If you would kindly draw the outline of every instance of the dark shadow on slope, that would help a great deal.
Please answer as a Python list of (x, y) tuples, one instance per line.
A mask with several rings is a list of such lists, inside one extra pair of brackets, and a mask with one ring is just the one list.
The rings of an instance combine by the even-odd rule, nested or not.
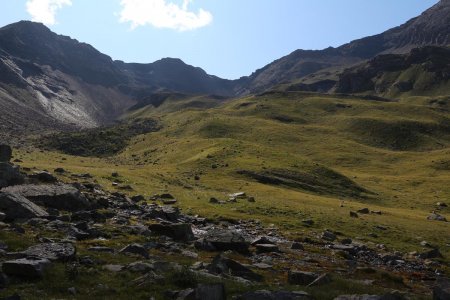
[(307, 172), (296, 171), (284, 169), (278, 169), (258, 171), (238, 170), (237, 173), (255, 180), (260, 183), (265, 184), (280, 186), (307, 191), (317, 194), (338, 197), (345, 197), (361, 199), (367, 199), (376, 194), (367, 190), (343, 175), (324, 167), (317, 167)]

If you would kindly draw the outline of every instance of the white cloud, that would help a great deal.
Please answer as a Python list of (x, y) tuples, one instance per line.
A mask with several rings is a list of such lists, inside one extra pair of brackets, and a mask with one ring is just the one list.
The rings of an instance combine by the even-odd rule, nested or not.
[(202, 9), (197, 12), (189, 11), (188, 7), (192, 0), (183, 0), (182, 6), (165, 0), (121, 0), (122, 11), (120, 13), (120, 22), (130, 22), (133, 29), (140, 26), (150, 25), (159, 28), (167, 28), (182, 31), (191, 30), (205, 26), (211, 23), (213, 18), (211, 13)]
[(64, 6), (67, 5), (69, 6), (73, 4), (71, 0), (28, 0), (26, 3), (27, 12), (32, 16), (32, 20), (37, 22), (41, 22), (47, 25), (53, 25), (57, 23), (55, 18), (56, 12)]

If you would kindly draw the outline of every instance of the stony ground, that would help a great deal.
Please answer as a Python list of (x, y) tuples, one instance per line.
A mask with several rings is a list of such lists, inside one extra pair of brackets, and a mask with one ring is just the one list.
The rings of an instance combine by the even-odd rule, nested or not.
[[(4, 161), (10, 167), (10, 173), (2, 173), (2, 189), (0, 193), (1, 229), (0, 258), (2, 262), (0, 277), (0, 295), (6, 299), (144, 299), (392, 299), (450, 299), (449, 283), (443, 274), (442, 256), (438, 249), (424, 241), (422, 246), (429, 249), (422, 253), (395, 253), (383, 245), (367, 245), (353, 241), (330, 229), (318, 235), (313, 234), (296, 237), (283, 233), (273, 225), (266, 226), (257, 221), (220, 218), (212, 220), (200, 216), (183, 214), (177, 207), (176, 196), (169, 193), (151, 196), (135, 195), (131, 197), (119, 192), (110, 193), (94, 182), (89, 174), (78, 174), (82, 183), (67, 184), (59, 182), (55, 176), (47, 172), (37, 172), (24, 176), (11, 163)], [(244, 192), (236, 192), (225, 202), (256, 201)], [(350, 214), (354, 217), (381, 212), (362, 209)], [(305, 227), (314, 225), (314, 220), (303, 220)], [(224, 205), (221, 200), (211, 199), (211, 204)], [(377, 230), (382, 231), (387, 229), (380, 226)], [(54, 172), (64, 173), (63, 168)]]

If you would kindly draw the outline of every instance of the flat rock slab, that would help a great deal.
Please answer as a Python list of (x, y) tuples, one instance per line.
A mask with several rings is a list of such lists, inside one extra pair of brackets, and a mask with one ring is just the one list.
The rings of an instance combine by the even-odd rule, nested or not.
[(0, 194), (0, 211), (4, 213), (6, 221), (13, 221), (17, 219), (26, 219), (47, 217), (48, 213), (43, 209), (19, 194), (15, 194), (1, 191)]
[(41, 278), (43, 275), (46, 268), (50, 266), (51, 262), (47, 259), (37, 258), (23, 258), (25, 259), (20, 259), (3, 262), (2, 269), (5, 274), (13, 276), (31, 278)]
[(29, 257), (36, 257), (46, 259), (53, 261), (68, 261), (74, 259), (76, 255), (76, 248), (70, 243), (44, 243), (29, 247), (28, 249), (22, 252), (24, 254)]
[(8, 187), (3, 191), (19, 194), (28, 199), (36, 204), (61, 210), (74, 211), (82, 210), (88, 208), (90, 205), (89, 201), (82, 195), (78, 189), (71, 185), (65, 184), (35, 185), (30, 184), (28, 185), (23, 185)]

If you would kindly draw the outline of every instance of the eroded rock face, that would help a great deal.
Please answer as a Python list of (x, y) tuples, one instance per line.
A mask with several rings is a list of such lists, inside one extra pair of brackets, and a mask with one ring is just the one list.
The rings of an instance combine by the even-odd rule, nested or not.
[(26, 219), (47, 217), (48, 213), (40, 207), (35, 204), (24, 197), (18, 194), (14, 194), (6, 192), (0, 192), (0, 211), (4, 213), (6, 221), (12, 221), (20, 219)]
[(88, 208), (90, 205), (89, 201), (82, 195), (78, 189), (71, 185), (66, 184), (36, 185), (28, 184), (26, 185), (14, 186), (4, 189), (5, 191), (18, 194), (28, 199), (36, 204), (57, 209), (71, 211), (79, 211)]

